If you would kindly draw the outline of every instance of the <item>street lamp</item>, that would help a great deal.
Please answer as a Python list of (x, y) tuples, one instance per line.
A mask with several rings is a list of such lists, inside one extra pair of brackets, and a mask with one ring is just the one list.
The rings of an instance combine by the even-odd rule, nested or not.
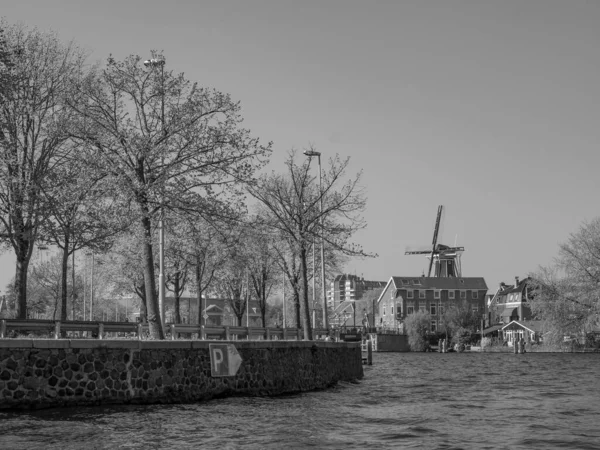
[[(164, 246), (165, 242), (164, 233), (164, 191), (162, 192), (159, 216), (159, 277), (158, 281), (159, 287), (159, 307), (161, 323), (164, 328), (165, 321), (165, 291), (164, 268)], [(166, 129), (164, 125), (164, 72), (165, 58), (152, 58), (143, 62), (145, 67), (160, 67), (161, 71), (161, 125), (164, 137), (166, 135)], [(164, 167), (164, 153), (163, 151), (162, 164)]]
[(282, 307), (283, 321), (282, 323), (283, 329), (286, 329), (286, 308), (285, 289), (285, 270), (282, 275), (283, 296), (282, 301)]
[(320, 160), (321, 153), (313, 150), (305, 150), (303, 154), (310, 158), (314, 157), (318, 157), (319, 175), (320, 206), (320, 215), (319, 220), (321, 227), (321, 252), (322, 278), (323, 304), (323, 327), (328, 331), (327, 303), (325, 279), (325, 269), (324, 246), (323, 213), (323, 199), (322, 182), (321, 159)]
[[(89, 315), (89, 320), (92, 321), (93, 319), (94, 292), (94, 256), (95, 256), (93, 251), (86, 252), (86, 256), (91, 256), (91, 269), (90, 294)], [(85, 319), (85, 306), (84, 308), (84, 321)]]

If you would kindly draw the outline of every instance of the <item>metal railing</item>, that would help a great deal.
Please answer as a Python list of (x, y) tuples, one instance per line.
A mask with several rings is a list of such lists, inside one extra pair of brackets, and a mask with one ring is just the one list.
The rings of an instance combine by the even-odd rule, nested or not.
[[(124, 334), (142, 339), (148, 335), (148, 324), (133, 322), (103, 322), (81, 321), (63, 321), (30, 319), (26, 320), (12, 319), (0, 319), (0, 338), (6, 338), (13, 332), (25, 332), (46, 333), (55, 339), (61, 339), (63, 334), (77, 332), (82, 338), (84, 332), (89, 337), (100, 339), (104, 339), (108, 333)], [(207, 326), (195, 324), (172, 324), (166, 324), (165, 332), (170, 339), (177, 339), (180, 334), (197, 334), (199, 339), (206, 340), (238, 340), (242, 339), (253, 340), (303, 340), (303, 330), (296, 328), (277, 328), (222, 326)], [(322, 338), (327, 332), (323, 329), (313, 329), (313, 339)]]

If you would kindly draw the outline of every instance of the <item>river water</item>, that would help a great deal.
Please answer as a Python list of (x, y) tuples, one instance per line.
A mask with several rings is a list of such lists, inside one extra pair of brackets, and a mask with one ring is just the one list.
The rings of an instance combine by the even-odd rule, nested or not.
[(499, 353), (374, 353), (374, 366), (365, 366), (365, 378), (358, 384), (344, 383), (328, 390), (273, 398), (230, 398), (185, 405), (111, 406), (0, 413), (0, 449), (186, 449), (190, 448), (227, 449), (396, 449), (401, 448), (450, 449), (467, 448), (480, 449), (551, 448), (600, 449), (600, 354), (559, 354), (529, 353), (522, 355)]

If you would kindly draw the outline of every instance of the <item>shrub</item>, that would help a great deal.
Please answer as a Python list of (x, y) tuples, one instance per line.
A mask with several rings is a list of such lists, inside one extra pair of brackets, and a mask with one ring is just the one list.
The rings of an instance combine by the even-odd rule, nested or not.
[(415, 313), (408, 315), (404, 323), (408, 337), (408, 341), (411, 351), (425, 351), (429, 349), (428, 337), (431, 321), (431, 316), (428, 312), (419, 311)]

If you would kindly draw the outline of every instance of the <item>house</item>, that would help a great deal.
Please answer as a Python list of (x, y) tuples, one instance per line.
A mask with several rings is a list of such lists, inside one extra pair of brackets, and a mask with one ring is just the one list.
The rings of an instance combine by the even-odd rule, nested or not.
[(519, 281), (519, 277), (515, 277), (515, 285), (507, 285), (504, 283), (500, 283), (499, 288), (487, 304), (488, 324), (497, 324), (502, 323), (506, 324), (514, 320), (531, 320), (533, 317), (528, 300), (533, 290), (530, 285), (531, 278), (528, 277)]
[(472, 311), (484, 317), (485, 309), (485, 297), (488, 289), (483, 277), (426, 277), (392, 276), (377, 301), (378, 307), (376, 318), (376, 324), (379, 328), (393, 330), (401, 330), (404, 319), (410, 314), (420, 310), (429, 312), (432, 317), (430, 331), (435, 332), (440, 329), (441, 317), (448, 306), (461, 302), (468, 304)]
[(502, 282), (493, 296), (487, 300), (486, 309), (488, 328), (484, 329), (483, 334), (505, 340), (510, 347), (517, 340), (523, 339), (529, 342), (537, 342), (541, 337), (544, 325), (543, 321), (535, 320), (529, 304), (533, 290), (530, 276), (521, 280), (515, 276), (515, 285), (507, 285)]
[(540, 320), (524, 320), (520, 321), (514, 320), (507, 324), (503, 324), (498, 335), (510, 346), (514, 346), (514, 342), (517, 342), (523, 339), (527, 342), (539, 342), (544, 331), (545, 322)]

